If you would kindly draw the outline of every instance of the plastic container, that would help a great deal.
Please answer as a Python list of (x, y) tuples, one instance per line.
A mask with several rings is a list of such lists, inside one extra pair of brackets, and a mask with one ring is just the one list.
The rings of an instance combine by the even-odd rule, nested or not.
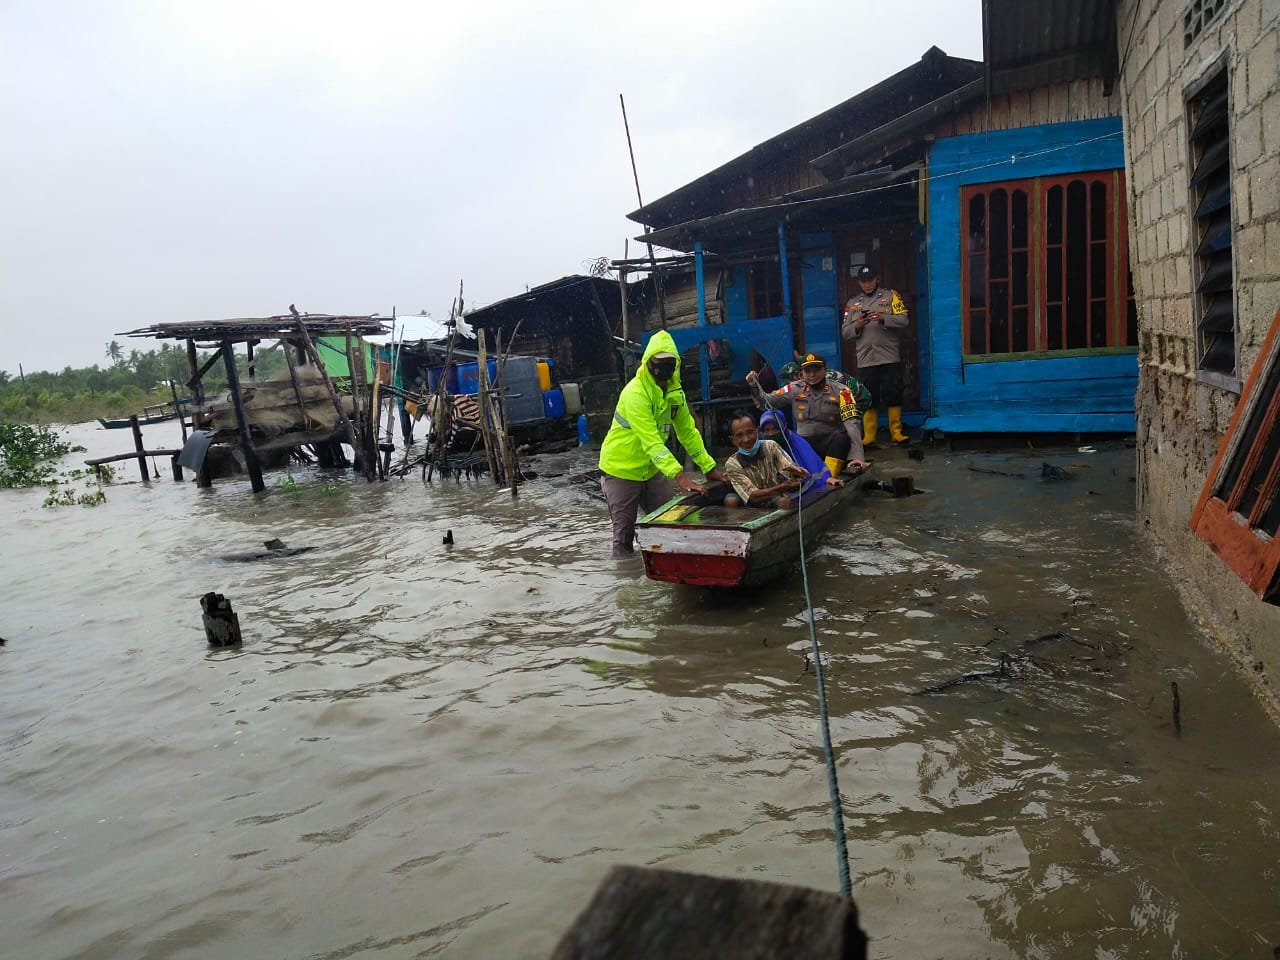
[(588, 446), (590, 443), (590, 438), (588, 422), (585, 413), (580, 413), (577, 418), (577, 428), (578, 442), (579, 446)]
[(543, 408), (545, 416), (550, 419), (562, 419), (565, 415), (565, 403), (562, 391), (558, 389), (552, 389), (542, 393)]
[[(477, 394), (479, 387), (479, 362), (457, 363), (457, 393), (464, 394)], [(491, 385), (496, 381), (497, 373), (496, 360), (490, 358), (487, 362), (489, 381)]]
[(451, 394), (458, 394), (458, 374), (456, 366), (451, 366), (446, 370), (442, 367), (438, 366), (429, 368), (427, 372), (427, 389), (433, 393), (438, 389), (440, 378), (444, 376), (446, 390)]
[(551, 365), (549, 361), (537, 361), (537, 372), (540, 388), (544, 393), (552, 389), (552, 384)]
[(567, 416), (576, 416), (583, 412), (581, 397), (581, 389), (579, 384), (575, 383), (561, 383), (560, 388), (564, 396), (565, 410)]
[(504, 369), (504, 383), (508, 418), (510, 423), (522, 423), (544, 419), (546, 415), (538, 377), (537, 362), (534, 357), (514, 356), (508, 359)]

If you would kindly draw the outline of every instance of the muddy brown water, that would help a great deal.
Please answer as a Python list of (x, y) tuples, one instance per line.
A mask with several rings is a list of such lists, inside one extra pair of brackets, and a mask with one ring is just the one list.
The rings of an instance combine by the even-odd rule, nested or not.
[[(144, 488), (127, 462), (102, 506), (41, 509), (39, 493), (0, 491), (0, 766), (0, 936), (6, 956), (29, 958), (461, 958), (546, 956), (615, 862), (839, 889), (800, 579), (730, 598), (648, 582), (635, 562), (611, 562), (605, 509), (566, 480), (592, 460), (576, 452), (538, 462), (542, 475), (514, 500), (485, 482), (376, 484), (302, 468), (255, 498), (244, 481), (218, 482), (210, 493), (164, 478)], [(1134, 453), (1120, 444), (1093, 452), (883, 454), (881, 476), (908, 471), (926, 494), (901, 501), (876, 496), (848, 512), (811, 555), (810, 579), (827, 680), (856, 900), (876, 957), (1269, 957), (1280, 940), (1280, 737), (1229, 662), (1186, 618), (1166, 577), (1137, 534), (1133, 508)], [(197, 597), (212, 589), (232, 598), (246, 638), (241, 650), (206, 648)], [(80, 425), (67, 432), (97, 455), (127, 449), (129, 437)], [(311, 552), (249, 563), (218, 560), (275, 538)], [(149, 445), (170, 445), (171, 424), (146, 429)], [(1071, 480), (1042, 482), (1042, 462), (1067, 468)], [(1171, 683), (1181, 694), (1180, 732), (1173, 723)]]

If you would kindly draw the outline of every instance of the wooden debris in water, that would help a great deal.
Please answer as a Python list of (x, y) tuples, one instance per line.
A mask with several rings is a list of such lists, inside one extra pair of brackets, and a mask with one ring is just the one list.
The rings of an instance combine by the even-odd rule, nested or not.
[(550, 960), (723, 960), (865, 960), (868, 940), (859, 925), (855, 902), (836, 893), (761, 881), (706, 876), (635, 866), (616, 866), (606, 876), (590, 902), (558, 944)]
[(233, 612), (231, 604), (222, 594), (210, 592), (202, 596), (200, 601), (203, 612), (202, 619), (207, 640), (210, 646), (221, 647), (238, 645), (242, 642), (238, 615)]

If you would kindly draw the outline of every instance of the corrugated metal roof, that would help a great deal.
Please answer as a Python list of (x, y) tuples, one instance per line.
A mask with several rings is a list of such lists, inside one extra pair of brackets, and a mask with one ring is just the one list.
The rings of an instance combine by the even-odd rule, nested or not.
[(852, 175), (824, 188), (799, 192), (758, 204), (662, 228), (636, 238), (672, 249), (690, 250), (697, 241), (743, 240), (760, 235), (775, 236), (778, 220), (785, 219), (794, 224), (809, 219), (826, 217), (833, 211), (851, 211), (853, 204), (878, 201), (879, 193), (893, 187), (914, 187), (918, 167), (886, 169)]
[[(279, 315), (265, 318), (249, 318), (161, 323), (152, 326), (116, 334), (123, 336), (163, 339), (226, 340), (241, 342), (251, 339), (265, 340), (287, 338), (298, 334), (298, 319), (291, 315)], [(330, 335), (350, 333), (362, 336), (373, 336), (392, 332), (385, 321), (372, 315), (344, 315), (302, 314), (300, 318), (310, 335)]]
[(793, 150), (796, 142), (829, 131), (831, 147), (837, 145), (850, 131), (876, 125), (938, 97), (947, 90), (954, 89), (982, 76), (982, 63), (950, 56), (934, 45), (923, 54), (919, 61), (837, 105), (763, 142), (712, 171), (629, 214), (628, 218), (639, 223), (657, 227), (669, 226), (708, 212), (703, 207), (705, 197), (719, 196), (722, 185), (785, 156)]
[(1093, 76), (1113, 79), (1117, 72), (1117, 0), (983, 0), (985, 60), (989, 68), (993, 94)]

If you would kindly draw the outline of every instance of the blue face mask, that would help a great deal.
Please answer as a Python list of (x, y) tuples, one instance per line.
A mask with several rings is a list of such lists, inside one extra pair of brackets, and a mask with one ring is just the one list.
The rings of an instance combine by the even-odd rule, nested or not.
[(747, 449), (739, 447), (738, 452), (744, 456), (753, 457), (757, 455), (761, 445), (761, 439), (759, 437), (751, 448)]

